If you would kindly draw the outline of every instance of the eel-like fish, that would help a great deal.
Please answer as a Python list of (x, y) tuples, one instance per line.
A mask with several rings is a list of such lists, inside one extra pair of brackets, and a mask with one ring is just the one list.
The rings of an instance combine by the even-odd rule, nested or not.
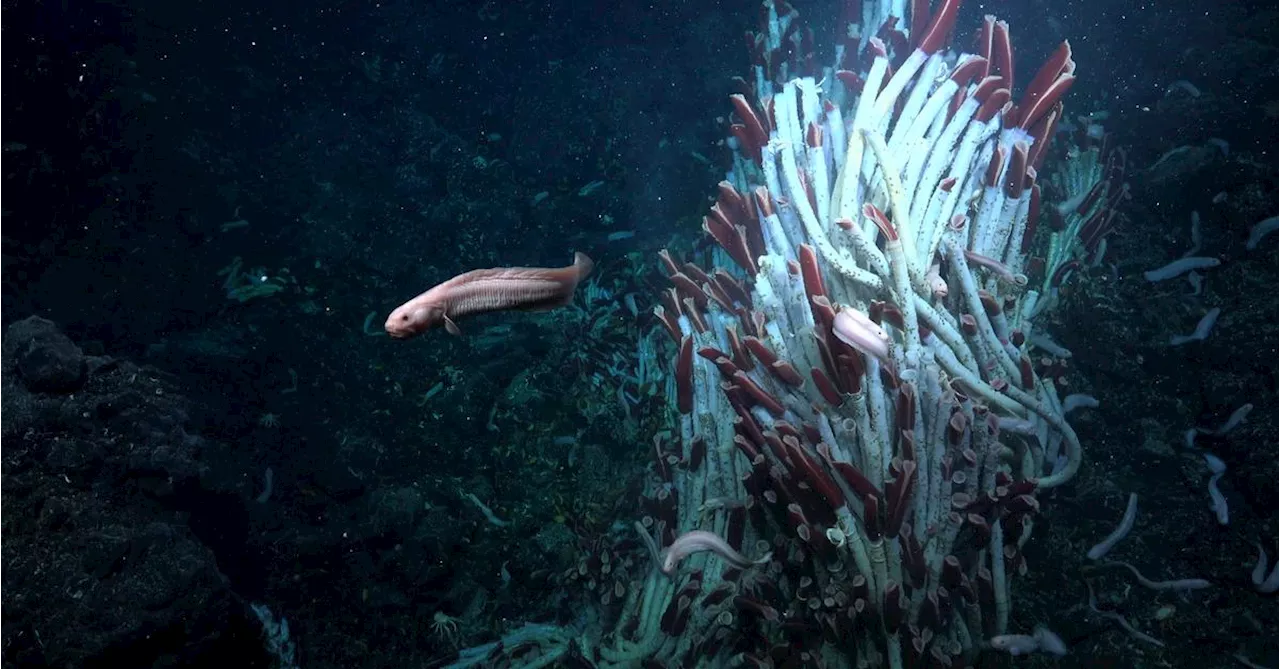
[(668, 576), (673, 574), (681, 561), (690, 554), (705, 551), (714, 552), (735, 567), (745, 569), (751, 566), (768, 564), (772, 556), (771, 551), (758, 559), (752, 560), (744, 556), (729, 545), (724, 539), (713, 533), (700, 530), (693, 530), (685, 533), (675, 540), (664, 552), (661, 571)]
[(384, 328), (392, 338), (408, 339), (440, 326), (456, 336), (462, 333), (455, 322), (462, 317), (495, 311), (516, 310), (545, 311), (569, 304), (578, 283), (593, 270), (593, 261), (581, 252), (575, 254), (573, 265), (559, 268), (534, 268), (520, 267), (481, 269), (466, 272), (435, 286), (398, 307), (387, 318)]

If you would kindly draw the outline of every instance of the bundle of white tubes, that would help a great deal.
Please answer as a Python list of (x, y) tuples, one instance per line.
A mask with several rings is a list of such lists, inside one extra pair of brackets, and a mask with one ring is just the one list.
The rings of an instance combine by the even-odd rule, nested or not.
[(1080, 441), (1064, 416), (1054, 374), (1046, 374), (1029, 351), (1040, 293), (1029, 289), (1027, 272), (1044, 272), (1049, 234), (1035, 234), (1040, 193), (1036, 179), (1075, 69), (1065, 42), (1016, 97), (1008, 26), (987, 16), (972, 53), (950, 44), (959, 0), (944, 0), (925, 16), (907, 16), (901, 3), (863, 2), (868, 23), (840, 26), (835, 63), (806, 73), (803, 32), (793, 9), (768, 1), (766, 23), (756, 38), (754, 84), (732, 98), (734, 164), (704, 225), (718, 245), (710, 268), (661, 254), (671, 285), (655, 312), (678, 349), (669, 397), (680, 418), (680, 435), (654, 443), (655, 469), (637, 528), (653, 564), (594, 607), (568, 642), (494, 646), (490, 655), (517, 666), (538, 666), (569, 655), (599, 666), (768, 666), (790, 657), (805, 666), (865, 667), (964, 666), (984, 647), (1011, 648), (1024, 637), (1009, 629), (1011, 583), (1028, 568), (1022, 550), (1032, 533), (1039, 491), (1069, 482), (1082, 464)]

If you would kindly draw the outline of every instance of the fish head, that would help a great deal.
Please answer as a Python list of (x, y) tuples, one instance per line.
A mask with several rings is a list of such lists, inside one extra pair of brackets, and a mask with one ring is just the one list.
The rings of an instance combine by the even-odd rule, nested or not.
[(388, 317), (384, 325), (384, 329), (392, 338), (401, 339), (408, 339), (424, 333), (445, 323), (445, 316), (446, 310), (444, 306), (436, 303), (422, 303), (415, 300), (395, 309)]
[(661, 565), (660, 569), (663, 574), (670, 576), (674, 574), (680, 557), (668, 548), (662, 551), (661, 556)]

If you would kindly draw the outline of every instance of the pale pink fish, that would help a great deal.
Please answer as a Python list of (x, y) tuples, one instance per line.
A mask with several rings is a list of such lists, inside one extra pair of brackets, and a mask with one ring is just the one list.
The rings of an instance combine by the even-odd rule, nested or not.
[(712, 551), (736, 567), (742, 569), (755, 565), (767, 564), (771, 558), (771, 552), (756, 560), (750, 560), (731, 547), (724, 539), (713, 533), (700, 530), (688, 531), (679, 537), (665, 550), (661, 570), (668, 575), (673, 574), (681, 561), (690, 554), (705, 551)]
[(992, 648), (1005, 651), (1014, 656), (1024, 655), (1036, 652), (1040, 652), (1057, 656), (1064, 656), (1068, 651), (1066, 645), (1060, 637), (1043, 625), (1038, 625), (1031, 635), (1021, 634), (1006, 634), (993, 637), (988, 641)]
[(890, 340), (886, 332), (866, 315), (852, 308), (843, 308), (836, 314), (833, 324), (833, 332), (839, 340), (866, 354), (872, 356), (883, 363), (890, 362)]
[(392, 338), (408, 339), (440, 326), (456, 336), (462, 333), (455, 322), (462, 317), (495, 311), (514, 310), (545, 311), (569, 304), (578, 283), (593, 270), (593, 261), (583, 253), (575, 253), (574, 264), (559, 268), (540, 268), (514, 267), (473, 270), (457, 276), (433, 287), (397, 308), (388, 317), (383, 327)]

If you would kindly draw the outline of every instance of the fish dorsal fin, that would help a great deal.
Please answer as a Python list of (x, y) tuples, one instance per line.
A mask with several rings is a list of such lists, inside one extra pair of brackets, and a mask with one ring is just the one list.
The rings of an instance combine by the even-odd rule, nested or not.
[(443, 318), (446, 331), (450, 334), (456, 336), (461, 336), (462, 332), (455, 322), (446, 315)]

